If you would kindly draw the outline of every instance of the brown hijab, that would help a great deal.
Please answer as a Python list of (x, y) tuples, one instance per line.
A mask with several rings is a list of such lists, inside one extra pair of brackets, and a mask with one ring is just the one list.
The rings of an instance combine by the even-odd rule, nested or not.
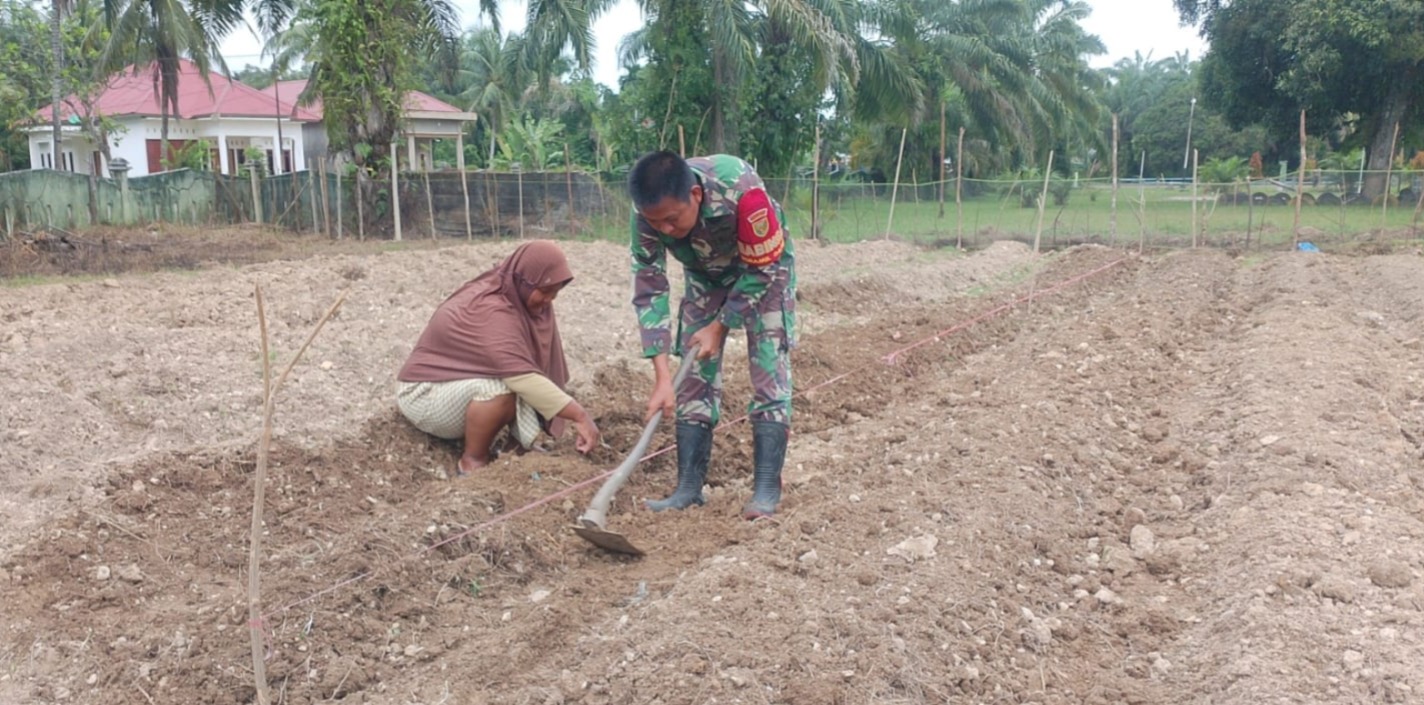
[(540, 373), (564, 389), (569, 377), (552, 305), (535, 314), (526, 307), (529, 296), (535, 289), (570, 282), (573, 277), (564, 254), (554, 242), (542, 240), (522, 244), (499, 265), (463, 285), (438, 306), (397, 377), (404, 382), (439, 382), (473, 378), (504, 378), (529, 373)]

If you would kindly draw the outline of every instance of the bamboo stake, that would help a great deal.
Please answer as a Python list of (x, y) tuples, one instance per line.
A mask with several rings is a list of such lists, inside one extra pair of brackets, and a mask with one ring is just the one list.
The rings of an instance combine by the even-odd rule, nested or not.
[(945, 215), (945, 185), (946, 177), (944, 163), (947, 147), (946, 103), (942, 99), (941, 103), (940, 138), (938, 192), (938, 218), (943, 219)]
[(896, 167), (894, 183), (892, 187), (892, 198), (889, 211), (889, 216), (885, 233), (884, 238), (888, 240), (893, 226), (893, 220), (899, 181), (903, 157), (903, 153), (907, 132), (907, 128), (902, 128), (902, 137), (900, 143)]
[(322, 209), (322, 214), (323, 232), (326, 237), (332, 238), (330, 206), (330, 193), (328, 188), (327, 175), (327, 164), (324, 159), (318, 162), (319, 168), (319, 176), (318, 180)]
[(356, 181), (355, 200), (358, 216), (358, 240), (363, 241), (365, 233), (364, 210), (363, 204), (364, 198), (363, 177), (365, 170), (362, 166), (358, 165), (355, 174)]
[(1034, 240), (1033, 252), (1036, 257), (1039, 253), (1040, 249), (1040, 240), (1049, 182), (1053, 163), (1054, 151), (1050, 150), (1047, 161), (1047, 166), (1045, 170), (1042, 190), (1040, 195), (1036, 229)]
[(685, 139), (684, 128), (680, 123), (678, 126), (679, 148), (679, 155), (685, 158), (686, 156)]
[(391, 199), (392, 197), (394, 220), (394, 241), (402, 241), (401, 217), (398, 176), (398, 153), (396, 144), (393, 141), (391, 145), (391, 166), (392, 188)]
[(1421, 212), (1424, 212), (1424, 189), (1421, 189), (1413, 214), (1411, 226), (1416, 237), (1418, 236), (1418, 222), (1420, 218)]
[(1139, 248), (1138, 253), (1142, 254), (1145, 248), (1146, 227), (1145, 226), (1145, 150), (1143, 150), (1140, 157), (1139, 176)]
[(965, 134), (965, 128), (961, 126), (958, 132), (958, 138), (956, 158), (956, 187), (955, 191), (957, 220), (957, 248), (963, 250), (963, 217), (962, 200), (963, 146)]
[(810, 238), (819, 240), (818, 219), (819, 197), (819, 170), (821, 139), (821, 129), (818, 121), (816, 122), (813, 150), (813, 169), (810, 224)]
[(463, 143), (463, 126), (457, 137), (457, 167), (460, 173), (464, 210), (464, 216), (467, 240), (473, 240), (468, 183)]
[(318, 213), (318, 205), (317, 201), (318, 197), (316, 186), (317, 172), (314, 167), (308, 170), (309, 178), (309, 185), (311, 192), (309, 197), (311, 206), (311, 216), (312, 220), (311, 229), (314, 234), (320, 229), (320, 219)]
[(429, 165), (422, 163), (422, 175), (424, 183), (427, 206), (427, 211), (429, 219), (429, 226), (430, 236), (433, 241), (437, 236), (435, 221), (435, 215), (433, 209), (433, 196), (429, 174)]
[(1119, 184), (1118, 165), (1119, 143), (1120, 135), (1118, 114), (1114, 113), (1112, 117), (1112, 143), (1111, 147), (1112, 177), (1110, 215), (1110, 245), (1115, 247), (1117, 231), (1117, 203)]
[(1306, 111), (1301, 109), (1299, 122), (1300, 161), (1298, 174), (1294, 221), (1292, 230), (1293, 234), (1292, 250), (1298, 249), (1300, 237), (1300, 223), (1301, 207), (1303, 199), (1303, 192), (1306, 156)]
[(519, 237), (522, 241), (525, 237), (523, 186), (522, 169), (522, 165), (516, 165), (519, 214)]
[(335, 194), (336, 208), (336, 236), (339, 241), (344, 238), (343, 225), (342, 204), (343, 198), (342, 169), (339, 165), (333, 164), (334, 169), (336, 176), (336, 190)]
[(1387, 213), (1390, 196), (1392, 173), (1392, 169), (1395, 151), (1400, 128), (1399, 121), (1394, 124), (1393, 134), (1386, 167), (1386, 175), (1382, 198), (1381, 231), (1387, 226)]
[(1199, 172), (1198, 167), (1198, 150), (1192, 149), (1192, 162), (1191, 166), (1192, 170), (1192, 223), (1191, 246), (1194, 249), (1198, 247), (1198, 190), (1199, 180), (1198, 176)]
[(571, 160), (569, 144), (565, 140), (564, 147), (564, 153), (566, 164), (566, 181), (570, 234), (576, 233), (576, 222), (574, 210), (574, 201)]
[(254, 475), (254, 495), (250, 528), (250, 545), (248, 567), (248, 601), (250, 644), (258, 705), (268, 705), (271, 700), (265, 673), (264, 628), (260, 606), (261, 572), (261, 545), (265, 486), (275, 397), (290, 373), (327, 322), (345, 300), (349, 290), (343, 291), (318, 322), (306, 340), (275, 382), (271, 383), (271, 361), (269, 355), (269, 341), (262, 290), (259, 284), (255, 291), (258, 312), (263, 373), (263, 399), (262, 422)]

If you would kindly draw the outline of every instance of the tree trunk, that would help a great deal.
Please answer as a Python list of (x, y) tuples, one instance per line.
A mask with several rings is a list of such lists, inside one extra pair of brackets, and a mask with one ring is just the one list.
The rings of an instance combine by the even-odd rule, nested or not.
[(62, 76), (64, 56), (61, 31), (62, 0), (52, 0), (52, 9), (50, 27), (50, 39), (53, 62), (51, 77), (52, 119), (52, 169), (61, 170), (61, 142), (60, 105), (62, 98)]
[(725, 153), (736, 150), (737, 140), (736, 127), (733, 120), (723, 108), (734, 103), (730, 88), (731, 83), (725, 51), (715, 47), (713, 51), (714, 99), (711, 107), (710, 126), (710, 148), (707, 153)]
[(1372, 201), (1386, 192), (1387, 188), (1385, 171), (1393, 157), (1392, 146), (1394, 126), (1402, 121), (1415, 99), (1420, 70), (1416, 65), (1408, 69), (1391, 84), (1378, 118), (1368, 152), (1367, 171), (1363, 184), (1363, 195)]

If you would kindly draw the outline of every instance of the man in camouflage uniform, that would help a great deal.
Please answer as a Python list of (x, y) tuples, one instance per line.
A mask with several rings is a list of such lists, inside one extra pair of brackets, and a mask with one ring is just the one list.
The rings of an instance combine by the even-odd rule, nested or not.
[[(792, 385), (789, 353), (794, 344), (795, 269), (792, 242), (783, 227), (782, 209), (767, 193), (761, 179), (747, 162), (728, 154), (684, 159), (675, 153), (664, 150), (641, 157), (629, 175), (629, 188), (635, 207), (631, 243), (634, 298), (644, 356), (654, 361), (655, 381), (646, 416), (675, 410), (678, 457), (678, 486), (669, 498), (646, 503), (655, 511), (700, 505), (712, 446), (712, 430), (720, 419), (722, 347), (730, 328), (745, 329), (753, 394), (749, 409), (754, 439), (754, 494), (742, 511), (747, 520), (773, 515), (780, 501), (782, 471), (789, 431)], [(676, 347), (672, 347), (666, 253), (683, 263), (685, 278)], [(681, 354), (695, 345), (698, 349), (696, 366), (679, 390), (672, 390), (668, 353)]]

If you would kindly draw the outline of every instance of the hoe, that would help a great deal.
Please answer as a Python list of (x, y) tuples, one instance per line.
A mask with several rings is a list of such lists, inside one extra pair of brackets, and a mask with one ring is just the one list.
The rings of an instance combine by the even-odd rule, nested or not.
[[(647, 422), (634, 448), (601, 487), (584, 513), (571, 528), (580, 537), (605, 550), (635, 556), (641, 556), (645, 553), (636, 547), (623, 535), (606, 529), (606, 518), (613, 497), (626, 481), (643, 456), (664, 413), (660, 408)], [(684, 356), (672, 383), (674, 390), (678, 389), (694, 364), (698, 348), (694, 346)]]

